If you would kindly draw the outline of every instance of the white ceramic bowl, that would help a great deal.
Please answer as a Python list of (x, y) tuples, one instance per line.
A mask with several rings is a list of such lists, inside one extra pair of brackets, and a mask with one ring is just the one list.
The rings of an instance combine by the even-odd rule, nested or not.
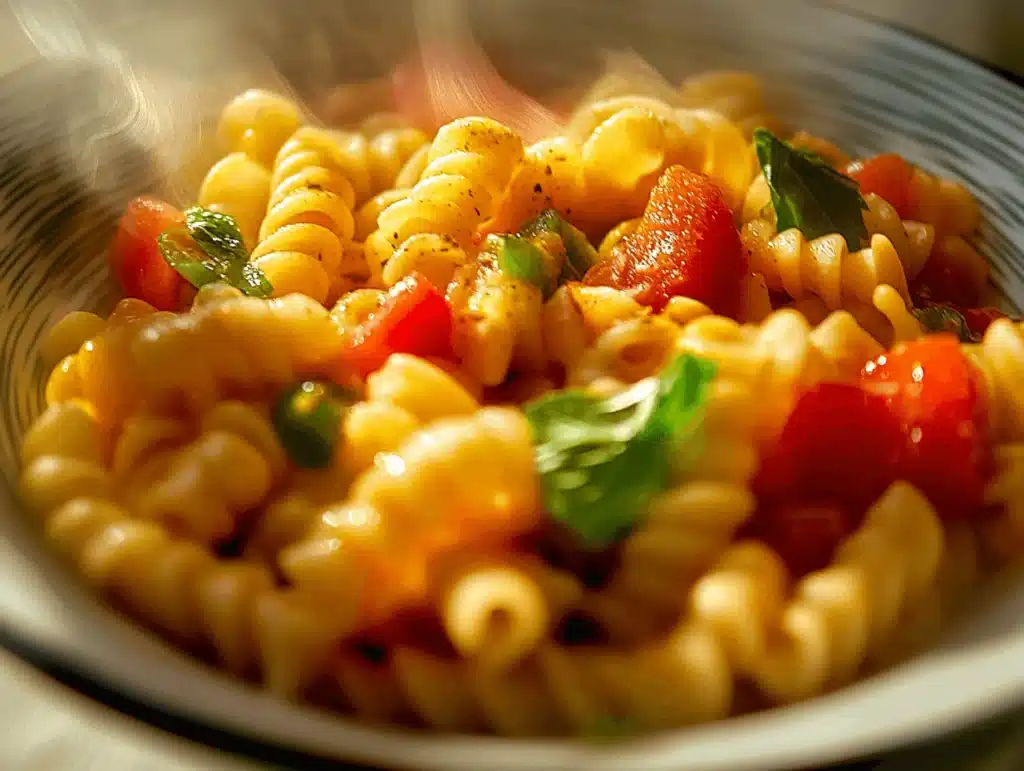
[[(18, 438), (42, 403), (35, 348), (46, 325), (67, 310), (101, 304), (112, 296), (100, 257), (117, 213), (131, 196), (152, 190), (182, 199), (198, 143), (222, 102), (244, 87), (289, 84), (301, 95), (314, 95), (333, 83), (383, 72), (409, 45), (408, 9), (401, 2), (310, 2), (288, 6), (264, 0), (211, 7), (189, 0), (154, 7), (136, 3), (76, 3), (43, 0), (20, 5), (21, 21), (47, 59), (0, 81), (0, 285), (3, 289), (0, 400), (4, 415), (0, 454), (4, 481), (0, 511), (0, 554), (7, 578), (0, 586), (0, 642), (87, 691), (174, 730), (280, 761), (301, 762), (302, 753), (392, 767), (464, 771), (670, 771), (738, 771), (811, 765), (854, 758), (946, 732), (1024, 701), (1024, 583), (1008, 577), (985, 593), (940, 647), (904, 666), (837, 693), (793, 707), (618, 744), (598, 745), (569, 740), (519, 741), (375, 729), (306, 708), (285, 704), (201, 666), (107, 609), (49, 555), (13, 494)], [(891, 150), (966, 182), (978, 195), (985, 213), (984, 249), (994, 265), (993, 278), (1012, 304), (1024, 307), (1024, 90), (977, 64), (899, 31), (835, 11), (782, 2), (635, 0), (629, 3), (498, 1), (474, 4), (478, 30), (514, 79), (532, 87), (559, 86), (595, 65), (600, 47), (632, 46), (674, 78), (703, 68), (747, 69), (764, 74), (774, 100), (794, 123), (838, 141), (852, 152)]]

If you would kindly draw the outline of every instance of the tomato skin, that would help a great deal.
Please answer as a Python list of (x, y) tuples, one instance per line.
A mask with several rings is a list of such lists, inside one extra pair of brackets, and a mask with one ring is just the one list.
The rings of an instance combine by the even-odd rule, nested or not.
[(826, 504), (782, 504), (759, 508), (744, 536), (758, 538), (772, 548), (784, 562), (795, 579), (826, 567), (832, 562), (836, 550), (840, 544), (854, 529), (854, 517), (843, 507)]
[(629, 292), (637, 302), (659, 311), (675, 296), (690, 297), (706, 304), (717, 314), (736, 317), (741, 307), (742, 284), (748, 271), (748, 263), (732, 214), (719, 188), (710, 178), (679, 166), (672, 166), (666, 170), (653, 190), (638, 228), (619, 243), (608, 260), (598, 263), (585, 276), (584, 283), (593, 286), (608, 286)]
[(987, 438), (987, 419), (981, 375), (962, 354), (958, 340), (952, 335), (936, 334), (908, 343), (900, 344), (865, 367), (861, 380), (863, 387), (880, 395), (900, 421), (905, 438), (905, 447), (900, 466), (900, 477), (913, 484), (926, 496), (945, 520), (959, 519), (971, 516), (983, 506), (985, 484), (992, 467), (991, 451)]
[(843, 173), (857, 181), (864, 195), (872, 193), (877, 194), (893, 206), (900, 218), (909, 217), (911, 204), (910, 187), (914, 168), (898, 154), (888, 153), (850, 163)]
[(803, 501), (832, 503), (851, 511), (861, 511), (881, 495), (895, 479), (894, 472), (904, 446), (903, 432), (884, 399), (853, 384), (825, 382), (816, 385), (800, 397), (790, 415), (777, 442), (764, 456), (754, 487), (761, 500), (781, 502)]
[(170, 311), (179, 310), (188, 286), (184, 278), (165, 261), (157, 245), (157, 237), (166, 230), (184, 224), (184, 214), (168, 203), (144, 195), (131, 201), (121, 219), (109, 253), (110, 267), (125, 296), (144, 300), (160, 310)]
[(985, 307), (981, 308), (959, 308), (971, 332), (979, 336), (984, 335), (991, 323), (1002, 318), (1009, 318), (1009, 315), (997, 308), (993, 307)]
[(453, 319), (450, 307), (444, 297), (421, 273), (413, 272), (392, 288), (384, 305), (364, 324), (354, 334), (342, 354), (342, 362), (363, 377), (380, 368), (392, 353), (405, 353), (426, 357), (453, 358), (452, 340)]

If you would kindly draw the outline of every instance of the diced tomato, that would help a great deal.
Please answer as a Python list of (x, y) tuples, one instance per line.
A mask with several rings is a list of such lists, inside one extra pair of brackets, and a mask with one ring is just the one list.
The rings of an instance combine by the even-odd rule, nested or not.
[(924, 267), (914, 280), (910, 288), (911, 293), (915, 299), (923, 303), (950, 304), (961, 307), (974, 307), (980, 303), (982, 287), (979, 283), (976, 273), (955, 256), (948, 253), (944, 247), (947, 242), (938, 238)]
[(953, 519), (971, 516), (983, 504), (983, 490), (992, 465), (986, 433), (986, 412), (980, 373), (965, 358), (955, 337), (947, 334), (937, 334), (897, 346), (865, 367), (861, 381), (863, 387), (884, 399), (901, 424), (905, 439), (905, 447), (900, 466), (900, 477), (912, 483), (926, 495), (944, 518)]
[(993, 321), (1002, 318), (1008, 318), (1008, 314), (995, 307), (985, 307), (981, 308), (959, 308), (971, 332), (977, 335), (983, 335)]
[(901, 218), (908, 218), (910, 210), (910, 186), (914, 168), (898, 154), (887, 153), (850, 163), (845, 170), (845, 174), (858, 182), (863, 195), (872, 193), (876, 194), (892, 205)]
[(800, 577), (825, 567), (830, 564), (841, 541), (851, 533), (854, 527), (854, 518), (843, 507), (835, 505), (789, 505), (783, 504), (764, 507), (757, 511), (751, 522), (751, 526), (745, 535), (757, 538), (769, 545), (783, 560), (794, 577)]
[(721, 191), (709, 177), (678, 166), (672, 166), (666, 170), (653, 190), (638, 228), (620, 242), (609, 259), (598, 264), (588, 272), (584, 280), (585, 284), (608, 286), (627, 291), (640, 303), (659, 311), (675, 296), (690, 297), (706, 304), (717, 314), (736, 317), (741, 305), (742, 285), (748, 270), (747, 260), (730, 210)]
[(861, 511), (884, 492), (895, 478), (895, 468), (905, 444), (900, 425), (891, 412), (884, 398), (851, 384), (826, 382), (816, 385), (800, 398), (791, 413), (776, 444), (766, 453), (755, 483), (755, 489), (762, 500), (776, 502), (830, 502), (852, 511)]
[(111, 269), (126, 296), (143, 300), (160, 310), (178, 310), (189, 285), (164, 259), (157, 245), (157, 239), (166, 229), (184, 224), (184, 216), (179, 210), (167, 203), (151, 197), (139, 197), (130, 203), (121, 219), (109, 256)]
[(406, 353), (424, 357), (452, 358), (453, 320), (451, 310), (444, 297), (421, 273), (414, 272), (393, 287), (386, 302), (373, 316), (354, 333), (342, 355), (342, 362), (364, 377), (381, 367), (392, 353)]

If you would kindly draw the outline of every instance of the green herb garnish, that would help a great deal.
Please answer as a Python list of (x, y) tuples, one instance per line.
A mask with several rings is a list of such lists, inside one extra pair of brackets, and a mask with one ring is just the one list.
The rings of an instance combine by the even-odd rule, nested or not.
[(813, 154), (797, 148), (778, 138), (766, 129), (759, 128), (754, 131), (754, 146), (760, 166), (768, 185), (776, 214), (779, 233), (797, 227), (808, 240), (835, 233), (842, 235), (851, 249), (860, 249), (869, 236), (861, 213), (867, 206), (855, 181), (841, 174)]
[(273, 288), (259, 267), (249, 262), (240, 231), (234, 219), (229, 215), (193, 206), (185, 212), (185, 227), (169, 230), (159, 236), (157, 243), (165, 261), (196, 288), (221, 280), (250, 296), (265, 298), (272, 294)]
[(551, 232), (560, 236), (566, 251), (566, 261), (559, 281), (580, 280), (585, 274), (598, 260), (597, 252), (584, 234), (567, 221), (554, 209), (547, 209), (520, 229), (519, 235), (528, 238), (533, 238), (545, 232)]
[(534, 285), (540, 289), (545, 299), (554, 291), (554, 282), (547, 269), (548, 258), (543, 250), (524, 237), (515, 235), (490, 235), (487, 240), (487, 247), (493, 250), (496, 255), (500, 269), (514, 279)]
[(979, 343), (982, 337), (971, 330), (963, 314), (954, 308), (943, 305), (932, 305), (912, 310), (913, 314), (925, 329), (930, 332), (944, 332), (951, 333), (957, 336), (961, 342), (970, 343)]
[(304, 468), (324, 468), (329, 465), (336, 449), (342, 419), (351, 399), (347, 392), (332, 384), (313, 381), (304, 381), (284, 389), (276, 401), (272, 411), (272, 424), (289, 458), (298, 466)]
[(551, 516), (571, 528), (589, 548), (604, 546), (620, 538), (642, 518), (650, 499), (666, 488), (677, 447), (699, 440), (709, 385), (715, 376), (715, 364), (684, 354), (673, 360), (657, 377), (647, 378), (614, 397), (599, 399), (577, 389), (552, 393), (525, 405), (525, 413), (532, 426), (536, 466), (541, 475), (546, 507)]

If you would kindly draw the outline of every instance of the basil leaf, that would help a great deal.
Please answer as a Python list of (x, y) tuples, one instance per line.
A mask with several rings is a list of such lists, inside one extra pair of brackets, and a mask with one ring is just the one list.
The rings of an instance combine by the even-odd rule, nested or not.
[(248, 258), (241, 232), (234, 218), (229, 215), (195, 206), (185, 210), (186, 227), (198, 246), (212, 259), (227, 264), (246, 262)]
[(913, 310), (913, 314), (927, 331), (934, 332), (948, 332), (956, 335), (961, 342), (972, 343), (980, 342), (981, 336), (971, 330), (963, 314), (951, 307), (942, 305), (933, 305)]
[(205, 285), (221, 281), (222, 277), (209, 260), (206, 254), (197, 247), (187, 233), (179, 230), (167, 230), (157, 238), (158, 248), (167, 263), (193, 286), (199, 288)]
[(289, 458), (298, 466), (304, 468), (324, 468), (329, 465), (334, 454), (344, 412), (352, 401), (348, 393), (332, 384), (313, 381), (303, 381), (285, 389), (275, 402), (272, 412), (272, 424)]
[(628, 532), (642, 517), (652, 497), (666, 488), (674, 455), (691, 450), (700, 437), (708, 388), (715, 375), (715, 365), (684, 354), (671, 362), (659, 376), (645, 379), (620, 394), (601, 400), (581, 391), (571, 390), (551, 393), (525, 405), (524, 410), (532, 428), (536, 466), (541, 477), (546, 507), (553, 518), (569, 526), (589, 548), (607, 545)]
[(855, 181), (841, 174), (813, 154), (797, 148), (776, 137), (766, 129), (760, 128), (754, 131), (754, 144), (757, 158), (769, 188), (780, 233), (795, 227), (809, 240), (836, 233), (844, 237), (850, 249), (860, 249), (869, 236), (861, 213), (867, 206)]
[(546, 209), (520, 230), (519, 235), (529, 239), (545, 232), (553, 232), (560, 236), (565, 247), (566, 257), (559, 283), (570, 280), (580, 280), (598, 260), (597, 252), (584, 234), (567, 221), (563, 219), (555, 209)]
[(499, 235), (492, 235), (488, 237), (488, 245), (495, 250), (500, 269), (512, 278), (534, 285), (540, 289), (545, 299), (554, 291), (554, 283), (547, 269), (547, 256), (544, 251), (523, 236)]
[(197, 207), (192, 207), (185, 212), (185, 229), (169, 229), (158, 238), (157, 243), (163, 257), (176, 271), (197, 288), (216, 281), (222, 281), (253, 297), (266, 298), (272, 295), (273, 287), (260, 268), (249, 261), (242, 236), (235, 220), (229, 215)]

